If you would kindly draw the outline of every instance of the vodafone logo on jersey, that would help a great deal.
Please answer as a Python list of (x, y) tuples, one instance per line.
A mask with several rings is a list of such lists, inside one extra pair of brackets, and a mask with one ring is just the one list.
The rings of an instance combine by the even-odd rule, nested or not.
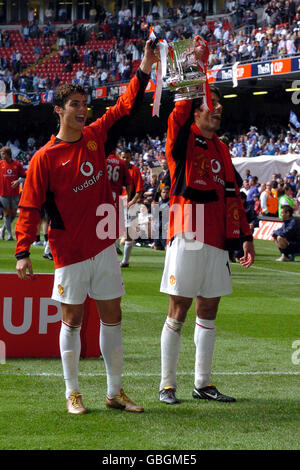
[(80, 166), (80, 171), (82, 175), (90, 179), (86, 179), (82, 184), (73, 187), (73, 191), (76, 193), (80, 192), (92, 186), (97, 183), (103, 174), (103, 170), (99, 170), (95, 175), (94, 170), (94, 168), (91, 162), (87, 161), (84, 161)]
[(214, 180), (215, 182), (223, 185), (224, 186), (225, 186), (225, 182), (223, 178), (220, 177), (220, 173), (222, 169), (222, 167), (219, 161), (213, 158), (211, 160), (211, 165), (212, 171), (214, 175)]
[(82, 163), (80, 167), (80, 170), (83, 175), (87, 177), (92, 175), (94, 170), (93, 166), (90, 162), (86, 161)]
[(211, 162), (212, 172), (215, 173), (219, 173), (221, 169), (221, 165), (220, 162), (215, 159), (212, 159)]

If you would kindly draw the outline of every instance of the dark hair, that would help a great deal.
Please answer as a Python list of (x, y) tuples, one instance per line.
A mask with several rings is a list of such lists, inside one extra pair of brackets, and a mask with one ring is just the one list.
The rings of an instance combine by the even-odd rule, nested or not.
[(85, 90), (82, 86), (68, 83), (69, 84), (64, 84), (58, 87), (55, 92), (54, 95), (53, 100), (53, 104), (54, 106), (58, 106), (63, 108), (66, 103), (71, 95), (76, 94), (86, 95), (87, 94)]
[[(203, 98), (196, 98), (193, 100), (192, 109), (192, 113), (197, 109), (203, 104)], [(215, 93), (218, 97), (220, 100), (222, 97), (220, 90), (217, 87), (213, 86), (209, 86), (210, 90), (211, 93)]]
[(282, 207), (281, 205), (281, 210), (285, 210), (284, 211), (289, 213), (291, 217), (292, 214), (293, 215), (294, 210), (293, 209), (291, 206), (287, 205), (283, 205)]
[(220, 88), (218, 88), (215, 86), (210, 86), (210, 89), (211, 93), (215, 93), (218, 97), (220, 100), (222, 97), (221, 93), (219, 89)]
[(290, 183), (285, 183), (284, 187), (284, 191), (288, 191), (288, 190), (292, 189), (292, 187)]
[(123, 148), (122, 151), (124, 153), (130, 153), (131, 155), (131, 150), (128, 148)]

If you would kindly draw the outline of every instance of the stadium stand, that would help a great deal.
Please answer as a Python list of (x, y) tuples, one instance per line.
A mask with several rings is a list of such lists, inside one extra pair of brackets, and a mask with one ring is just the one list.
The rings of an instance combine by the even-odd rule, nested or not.
[[(207, 40), (210, 48), (210, 66), (231, 65), (237, 61), (257, 61), (265, 58), (294, 56), (300, 53), (300, 1), (262, 1), (239, 0), (241, 1), (226, 1), (224, 14), (208, 18), (205, 13), (193, 10), (193, 1), (176, 8), (166, 7), (162, 18), (156, 10), (143, 17), (132, 17), (121, 9), (115, 17), (104, 9), (96, 18), (72, 21), (68, 18), (64, 25), (50, 20), (45, 24), (38, 24), (36, 20), (1, 27), (0, 39), (0, 80), (5, 82), (7, 92), (23, 91), (31, 93), (54, 89), (58, 84), (73, 81), (90, 89), (100, 86), (128, 81), (138, 68), (144, 41), (148, 36), (150, 25), (161, 38), (172, 41), (200, 34)], [(290, 125), (286, 128), (268, 124), (262, 129), (250, 129), (242, 134), (225, 135), (233, 157), (271, 155), (300, 152), (300, 134), (297, 128)], [(160, 154), (164, 149), (163, 144), (159, 149), (151, 147), (150, 143), (141, 141), (139, 156), (147, 155), (140, 168), (147, 175), (147, 169), (160, 164)], [(34, 150), (23, 146), (17, 157), (27, 164)]]

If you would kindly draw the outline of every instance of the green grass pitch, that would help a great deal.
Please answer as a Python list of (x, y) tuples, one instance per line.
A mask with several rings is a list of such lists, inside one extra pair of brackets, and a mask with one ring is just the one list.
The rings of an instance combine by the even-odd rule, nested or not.
[[(223, 450), (270, 450), (299, 449), (299, 414), (300, 356), (294, 346), (300, 339), (299, 303), (300, 257), (293, 263), (275, 263), (278, 252), (271, 242), (255, 241), (257, 255), (255, 265), (247, 270), (236, 264), (231, 264), (234, 293), (222, 299), (216, 321), (217, 333), (213, 365), (212, 381), (222, 392), (234, 395), (238, 401), (232, 404), (198, 401), (192, 398), (194, 358), (193, 332), (194, 326), (193, 307), (189, 312), (182, 334), (182, 344), (178, 367), (178, 397), (182, 402), (176, 406), (167, 406), (157, 401), (160, 370), (160, 334), (167, 313), (168, 297), (159, 291), (165, 253), (134, 247), (129, 268), (123, 271), (126, 293), (122, 301), (123, 311), (124, 370), (123, 385), (127, 393), (137, 402), (144, 405), (145, 413), (137, 415), (105, 408), (106, 377), (102, 359), (81, 359), (80, 364), (80, 384), (88, 414), (79, 416), (68, 415), (65, 408), (64, 389), (60, 359), (8, 359), (0, 367), (0, 450)], [(0, 272), (11, 272), (15, 271), (14, 243), (0, 241)], [(53, 263), (42, 258), (43, 247), (31, 247), (34, 272), (53, 272)]]

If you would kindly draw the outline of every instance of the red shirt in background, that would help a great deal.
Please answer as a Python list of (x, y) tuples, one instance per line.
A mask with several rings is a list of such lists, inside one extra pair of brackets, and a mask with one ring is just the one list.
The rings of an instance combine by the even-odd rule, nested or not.
[(123, 191), (123, 188), (131, 185), (131, 178), (126, 162), (117, 156), (113, 154), (107, 157), (107, 168), (108, 176), (110, 183), (114, 199), (116, 201)]
[(19, 186), (12, 188), (11, 184), (20, 177), (25, 179), (26, 173), (21, 163), (15, 160), (13, 160), (9, 163), (4, 160), (0, 160), (0, 196), (11, 197), (15, 197), (19, 196)]

